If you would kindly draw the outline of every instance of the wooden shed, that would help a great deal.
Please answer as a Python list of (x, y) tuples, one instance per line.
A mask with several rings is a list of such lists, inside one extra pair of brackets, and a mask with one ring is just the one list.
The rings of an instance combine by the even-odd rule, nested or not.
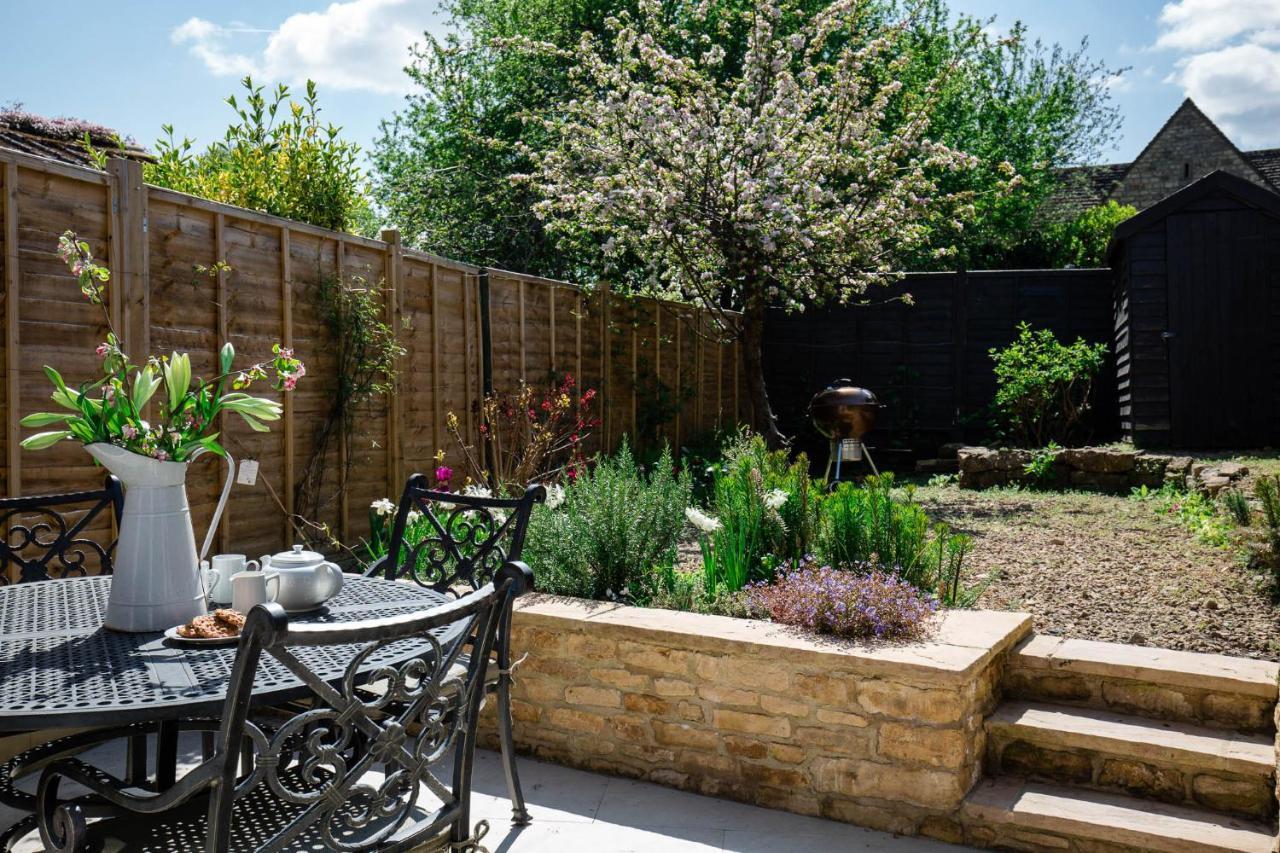
[(1280, 202), (1280, 195), (1234, 175), (1217, 171), (1149, 207), (1118, 227), (1108, 252), (1115, 275), (1115, 340), (1121, 428), (1139, 447), (1236, 448), (1275, 445), (1280, 437)]

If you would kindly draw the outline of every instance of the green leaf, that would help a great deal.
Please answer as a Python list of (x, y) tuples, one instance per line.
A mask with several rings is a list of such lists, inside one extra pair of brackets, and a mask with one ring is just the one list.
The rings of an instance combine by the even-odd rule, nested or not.
[(56, 388), (63, 391), (68, 390), (60, 374), (52, 366), (45, 365), (43, 369), (46, 375)]
[(135, 411), (140, 413), (156, 391), (161, 381), (152, 367), (149, 365), (142, 368), (135, 374), (131, 399)]
[(59, 430), (39, 433), (29, 437), (21, 442), (21, 446), (25, 449), (36, 450), (48, 448), (59, 441), (73, 437), (69, 430)]
[(243, 412), (239, 412), (240, 416), (250, 427), (254, 432), (270, 432), (269, 428), (253, 417)]
[(191, 379), (191, 373), (190, 358), (188, 354), (174, 352), (165, 367), (165, 380), (168, 392), (169, 408), (171, 412), (176, 412), (187, 393)]
[(54, 391), (50, 399), (57, 404), (78, 413), (82, 411), (77, 402), (77, 396), (73, 394), (69, 390), (64, 387)]
[(57, 423), (63, 422), (74, 416), (70, 414), (48, 413), (33, 413), (21, 419), (20, 424), (25, 427), (42, 427)]

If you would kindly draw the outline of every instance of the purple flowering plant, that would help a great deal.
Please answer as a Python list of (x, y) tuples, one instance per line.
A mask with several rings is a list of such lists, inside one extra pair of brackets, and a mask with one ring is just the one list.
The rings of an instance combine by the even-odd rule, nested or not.
[(918, 639), (924, 634), (930, 617), (937, 609), (936, 601), (897, 576), (865, 566), (859, 571), (835, 569), (806, 558), (790, 568), (780, 569), (772, 583), (761, 582), (748, 586), (748, 602), (752, 609), (767, 613), (774, 622), (808, 628), (819, 633), (854, 639)]

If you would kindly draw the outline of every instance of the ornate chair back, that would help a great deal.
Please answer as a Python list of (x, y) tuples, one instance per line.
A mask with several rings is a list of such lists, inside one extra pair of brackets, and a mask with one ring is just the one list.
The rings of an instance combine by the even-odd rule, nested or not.
[[(299, 814), (263, 848), (290, 849), (291, 840), (309, 838), (326, 850), (373, 850), (392, 838), (397, 849), (408, 849), (449, 831), (451, 843), (464, 845), (470, 837), (469, 798), (478, 714), (484, 690), (482, 666), (474, 658), (463, 675), (455, 665), (466, 644), (487, 652), (493, 646), (503, 601), (529, 584), (531, 576), (525, 567), (510, 562), (496, 571), (493, 581), (467, 596), (423, 613), (352, 623), (291, 625), (278, 605), (260, 605), (250, 614), (236, 660), (213, 762), (221, 773), (209, 808), (209, 850), (225, 850), (232, 831), (232, 793), (264, 784), (274, 796), (298, 808)], [(253, 683), (268, 658), (308, 686), (314, 700), (310, 707), (267, 733), (248, 718)], [(338, 653), (352, 658), (340, 683), (330, 684), (318, 678), (307, 664), (308, 656)], [(252, 772), (244, 776), (238, 762), (246, 737), (256, 745)], [(363, 683), (382, 686), (375, 698), (355, 689)], [(368, 774), (381, 767), (371, 784)]]
[[(475, 590), (490, 582), (499, 568), (507, 562), (520, 560), (526, 532), (534, 505), (545, 500), (546, 489), (539, 485), (529, 486), (521, 497), (512, 499), (468, 496), (429, 489), (425, 475), (415, 474), (408, 480), (398, 506), (386, 557), (366, 572), (393, 580), (408, 579), (433, 590), (456, 595), (459, 587)], [(408, 536), (411, 526), (420, 536)]]
[(110, 508), (118, 522), (123, 508), (123, 492), (119, 479), (109, 474), (101, 490), (63, 494), (0, 499), (0, 585), (99, 574), (110, 574), (113, 569), (114, 540), (104, 543), (83, 535)]

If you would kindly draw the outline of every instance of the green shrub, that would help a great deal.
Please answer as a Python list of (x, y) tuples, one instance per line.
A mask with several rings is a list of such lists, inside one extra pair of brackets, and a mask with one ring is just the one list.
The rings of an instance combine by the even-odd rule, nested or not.
[(761, 437), (743, 431), (727, 449), (712, 488), (714, 517), (691, 511), (690, 520), (706, 534), (702, 541), (705, 593), (714, 596), (721, 587), (735, 593), (749, 582), (770, 579), (779, 562), (798, 559), (810, 549), (815, 519), (815, 494), (808, 472), (808, 458), (801, 453), (793, 463), (785, 450), (769, 451)]
[(537, 506), (531, 520), (524, 551), (525, 560), (533, 570), (538, 591), (606, 600), (618, 600), (631, 593), (634, 586), (646, 584), (649, 573), (674, 564), (677, 542), (685, 522), (684, 512), (689, 502), (691, 488), (687, 472), (676, 477), (670, 451), (666, 449), (648, 474), (642, 471), (625, 441), (616, 455), (602, 458), (566, 488), (562, 507)]
[(900, 496), (895, 496), (893, 474), (886, 474), (868, 478), (862, 484), (842, 483), (818, 502), (817, 554), (823, 562), (835, 568), (861, 572), (870, 568), (890, 572), (923, 592), (936, 596), (940, 604), (950, 607), (971, 607), (990, 582), (967, 588), (961, 581), (963, 562), (970, 545), (970, 538), (962, 535), (953, 535), (946, 524), (931, 524), (923, 509), (914, 499), (914, 487), (908, 486)]
[(1117, 226), (1137, 213), (1137, 208), (1110, 200), (1103, 204), (1088, 208), (1072, 219), (1051, 223), (1044, 229), (1043, 239), (1052, 254), (1052, 265), (1056, 267), (1101, 267), (1107, 265), (1106, 249)]
[(914, 487), (907, 486), (903, 499), (895, 499), (892, 493), (894, 482), (893, 474), (869, 477), (861, 484), (849, 482), (842, 483), (820, 501), (816, 552), (823, 561), (836, 568), (854, 569), (869, 564), (893, 572), (918, 587), (929, 588), (926, 577), (930, 563), (926, 555), (930, 524), (925, 512), (914, 500)]
[(308, 80), (301, 103), (292, 99), (288, 88), (280, 84), (269, 96), (247, 76), (243, 79), (243, 104), (234, 95), (225, 99), (240, 121), (229, 126), (223, 139), (214, 143), (201, 153), (194, 152), (191, 139), (176, 140), (172, 125), (163, 126), (167, 136), (156, 143), (157, 159), (143, 167), (146, 182), (217, 201), (249, 208), (335, 230), (371, 233), (374, 229), (369, 204), (363, 193), (364, 180), (359, 168), (359, 146), (340, 138), (341, 127), (322, 123), (315, 84)]
[(1135, 488), (1131, 491), (1131, 499), (1154, 503), (1157, 514), (1168, 516), (1195, 535), (1197, 541), (1216, 547), (1225, 547), (1229, 545), (1231, 528), (1218, 511), (1218, 506), (1212, 499), (1197, 491), (1186, 491), (1170, 483), (1166, 483), (1157, 490), (1151, 490), (1144, 486)]
[(1066, 445), (1079, 436), (1084, 416), (1090, 408), (1093, 380), (1105, 362), (1108, 347), (1104, 343), (1090, 344), (1081, 339), (1068, 346), (1059, 342), (1050, 329), (1033, 330), (1026, 322), (1018, 325), (1018, 337), (1004, 349), (990, 349), (998, 388), (993, 403), (995, 426), (1006, 439), (1025, 447), (1045, 447), (1051, 440)]
[(1222, 493), (1221, 500), (1228, 513), (1238, 526), (1247, 527), (1251, 521), (1251, 510), (1248, 499), (1239, 489), (1228, 489)]
[(753, 507), (747, 512), (760, 518), (764, 549), (782, 559), (794, 559), (806, 554), (811, 545), (815, 518), (815, 492), (810, 477), (807, 455), (800, 453), (793, 462), (785, 450), (769, 451), (762, 437), (743, 432), (726, 450), (723, 466), (714, 486), (714, 507), (722, 520), (745, 505)]
[(1273, 596), (1280, 598), (1280, 475), (1262, 475), (1255, 484), (1255, 495), (1261, 504), (1265, 533), (1265, 539), (1262, 547), (1255, 547), (1251, 562), (1266, 572)]

